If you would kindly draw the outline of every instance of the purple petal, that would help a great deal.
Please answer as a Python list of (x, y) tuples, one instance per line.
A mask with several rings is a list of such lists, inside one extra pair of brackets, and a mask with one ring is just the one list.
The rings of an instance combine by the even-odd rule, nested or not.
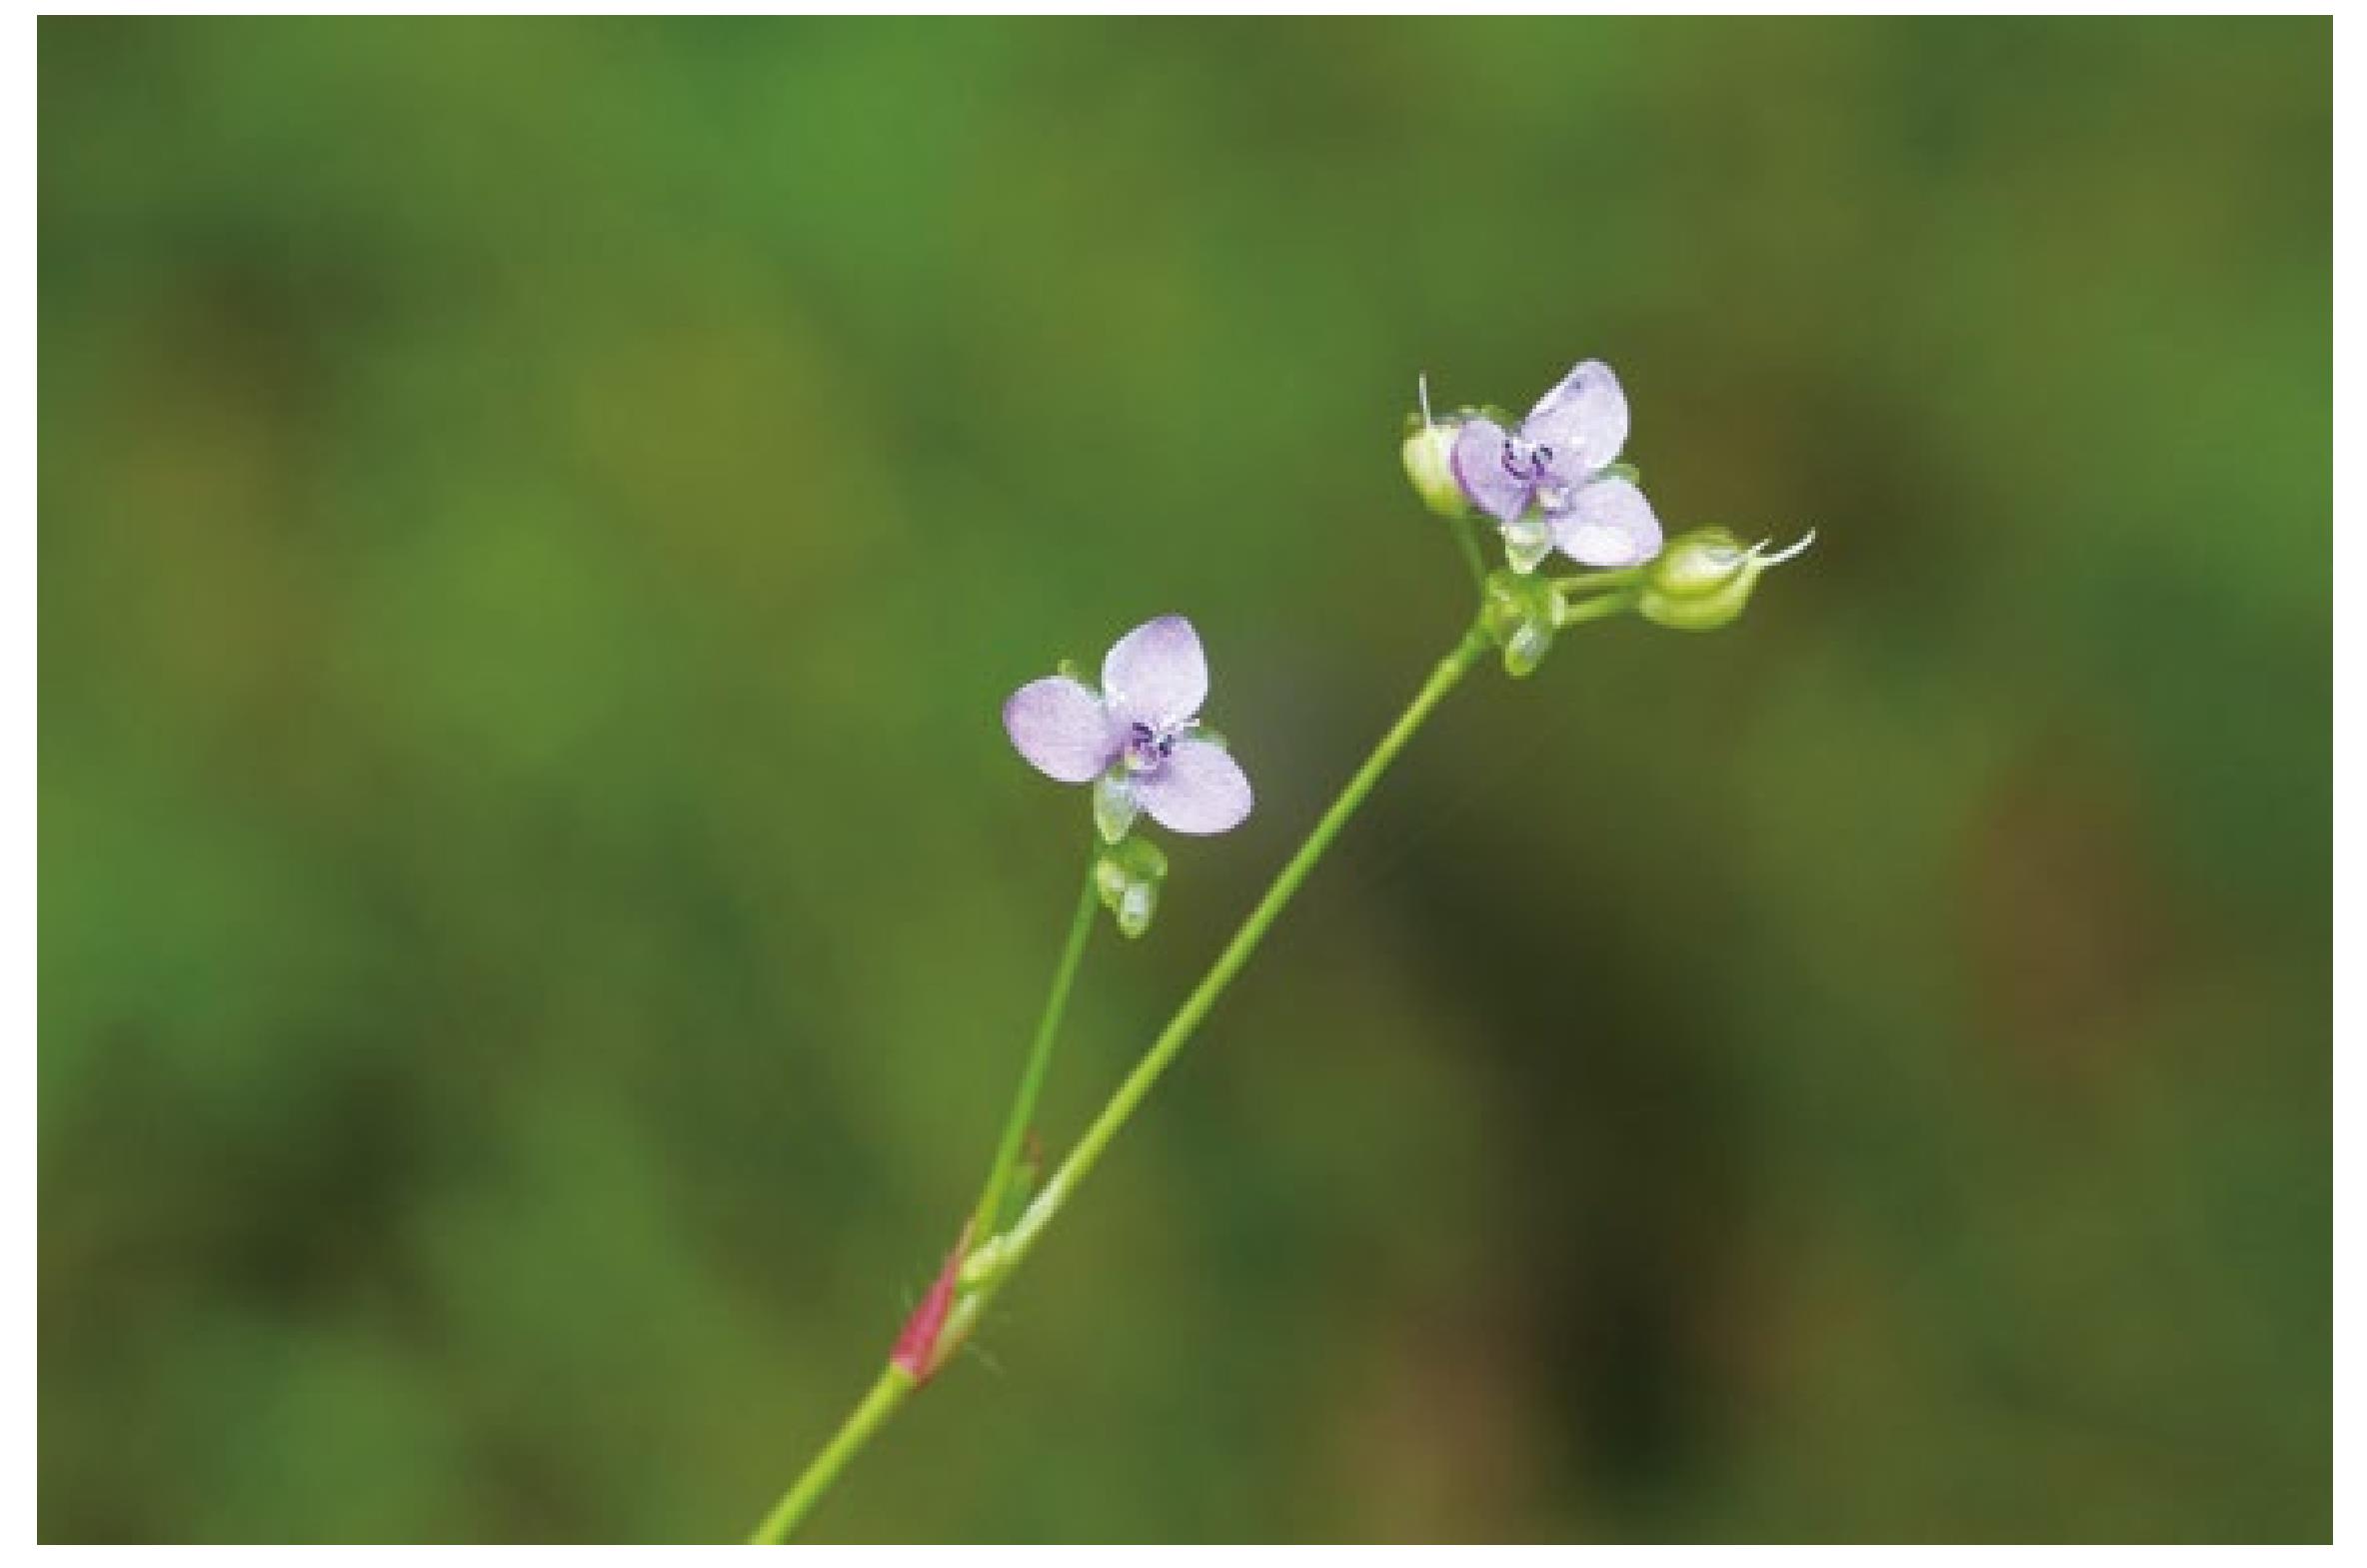
[(1502, 428), (1486, 418), (1472, 417), (1460, 425), (1448, 464), (1459, 486), (1472, 504), (1501, 523), (1515, 522), (1527, 508), (1534, 490), (1529, 482), (1507, 471), (1504, 460), (1508, 440)]
[(1181, 834), (1209, 834), (1228, 830), (1247, 816), (1252, 804), (1252, 791), (1244, 774), (1223, 749), (1209, 742), (1186, 740), (1179, 744), (1163, 767), (1136, 780), (1136, 794), (1143, 808), (1162, 825)]
[(1627, 567), (1646, 561), (1660, 551), (1662, 530), (1652, 509), (1638, 488), (1627, 480), (1613, 478), (1582, 485), (1571, 494), (1568, 506), (1547, 518), (1558, 549), (1582, 566), (1605, 568)]
[(1004, 706), (1004, 722), (1014, 746), (1031, 765), (1057, 781), (1074, 784), (1088, 782), (1104, 771), (1117, 757), (1120, 736), (1101, 699), (1079, 682), (1062, 676), (1035, 681), (1017, 691)]
[(1561, 483), (1573, 484), (1613, 462), (1622, 448), (1630, 427), (1627, 404), (1617, 379), (1605, 364), (1590, 360), (1577, 365), (1562, 381), (1542, 397), (1524, 421), (1520, 434), (1524, 440), (1551, 450), (1550, 474)]
[(1188, 620), (1170, 614), (1128, 632), (1108, 653), (1102, 672), (1108, 710), (1119, 723), (1141, 722), (1160, 732), (1184, 724), (1196, 715), (1207, 694), (1208, 678), (1200, 643)]

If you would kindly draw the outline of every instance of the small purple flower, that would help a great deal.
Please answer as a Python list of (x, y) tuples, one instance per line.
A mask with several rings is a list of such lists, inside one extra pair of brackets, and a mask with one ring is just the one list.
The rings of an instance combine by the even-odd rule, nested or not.
[(1004, 722), (1016, 750), (1041, 773), (1066, 784), (1097, 783), (1097, 816), (1111, 840), (1122, 838), (1138, 807), (1175, 832), (1203, 835), (1228, 830), (1248, 815), (1253, 799), (1246, 777), (1221, 746), (1198, 737), (1197, 714), (1207, 692), (1207, 673), (1199, 639), (1187, 620), (1171, 614), (1136, 628), (1112, 647), (1104, 661), (1102, 694), (1065, 675), (1038, 680), (1018, 690), (1005, 705)]
[(1604, 472), (1616, 459), (1628, 433), (1629, 417), (1624, 394), (1609, 367), (1591, 359), (1578, 365), (1536, 403), (1516, 433), (1507, 433), (1491, 420), (1473, 415), (1459, 426), (1450, 462), (1454, 478), (1472, 503), (1503, 526), (1509, 559), (1516, 570), (1527, 573), (1554, 547), (1585, 567), (1628, 567), (1650, 559), (1660, 549), (1662, 530), (1646, 499), (1631, 480)]

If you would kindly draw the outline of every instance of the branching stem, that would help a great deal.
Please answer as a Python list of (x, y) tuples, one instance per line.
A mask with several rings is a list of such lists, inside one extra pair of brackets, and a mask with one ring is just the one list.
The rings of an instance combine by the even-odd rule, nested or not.
[[(1094, 888), (1090, 874), (1029, 1062), (971, 1233), (980, 1242), (972, 1257), (984, 1266), (954, 1303), (930, 1365), (942, 1365), (972, 1333), (984, 1311), (1239, 973), (1311, 870), (1422, 724), (1492, 646), (1476, 621), (1431, 673), (1404, 712), (1367, 757), (1283, 867), (1213, 963), (1009, 1232), (994, 1236), (990, 1226), (1007, 1184), (1094, 913)], [(843, 1469), (919, 1384), (909, 1372), (892, 1364), (751, 1538), (758, 1543), (782, 1542), (819, 1501)]]

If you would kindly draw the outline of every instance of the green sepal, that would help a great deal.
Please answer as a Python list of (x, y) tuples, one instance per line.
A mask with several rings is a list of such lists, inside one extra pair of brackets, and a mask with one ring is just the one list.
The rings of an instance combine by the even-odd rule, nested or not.
[(1139, 815), (1140, 807), (1133, 788), (1131, 778), (1121, 765), (1097, 779), (1092, 789), (1092, 809), (1098, 833), (1106, 844), (1117, 845), (1127, 837)]

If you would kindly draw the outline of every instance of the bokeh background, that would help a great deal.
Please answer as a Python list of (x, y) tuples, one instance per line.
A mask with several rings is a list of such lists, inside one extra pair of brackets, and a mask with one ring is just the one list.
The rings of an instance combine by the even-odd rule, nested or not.
[(2330, 28), (2326, 21), (1801, 23), (43, 22), (40, 29), (40, 1532), (51, 1539), (696, 1539), (744, 1533), (863, 1386), (973, 1193), (1071, 904), (1086, 804), (1023, 768), (997, 724), (1008, 690), (1161, 611), (1193, 616), (1260, 809), (1232, 836), (1182, 845), (1158, 930), (1091, 952), (1044, 1123), (1056, 1146), (1083, 1123), (1460, 624), (1468, 597), (1450, 542), (1403, 488), (1395, 443), (1420, 370), (1444, 400), (1524, 404), (1578, 357), (1610, 359), (1634, 404), (1633, 457), (1665, 520), (1823, 540), (1715, 638), (1617, 623), (1572, 636), (1531, 682), (1474, 679), (1391, 776), (960, 1366), (881, 1439), (814, 1523), (826, 1539), (2323, 1538), (2330, 1529)]

